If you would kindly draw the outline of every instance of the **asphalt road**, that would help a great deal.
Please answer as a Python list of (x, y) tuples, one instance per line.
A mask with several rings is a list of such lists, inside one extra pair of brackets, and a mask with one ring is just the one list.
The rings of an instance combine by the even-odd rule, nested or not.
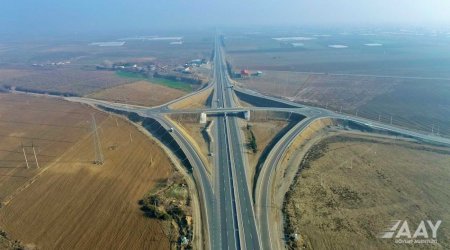
[[(217, 195), (220, 201), (220, 214), (222, 231), (221, 244), (221, 249), (259, 249), (259, 242), (253, 209), (253, 205), (251, 200), (246, 177), (245, 165), (242, 155), (242, 143), (236, 116), (227, 116), (224, 112), (222, 115), (217, 117), (216, 125), (216, 170), (218, 174), (216, 183)], [(215, 68), (215, 90), (213, 102), (217, 110), (234, 108), (234, 101), (232, 95), (232, 91), (227, 76), (225, 63), (222, 50), (216, 41), (214, 66)], [(235, 230), (233, 235), (230, 229)]]
[[(178, 131), (174, 130), (171, 134), (173, 138), (183, 151), (191, 164), (193, 168), (193, 175), (198, 189), (201, 207), (202, 222), (203, 230), (206, 234), (204, 238), (205, 244), (212, 249), (217, 249), (212, 245), (211, 238), (212, 232), (220, 232), (217, 224), (215, 210), (216, 206), (214, 193), (206, 171), (206, 167), (202, 161), (199, 155), (186, 138)], [(168, 130), (174, 126), (171, 122), (165, 119), (158, 114), (153, 114), (155, 115), (148, 116), (154, 119), (162, 125), (164, 129)]]
[[(273, 175), (278, 165), (286, 151), (296, 137), (310, 124), (318, 117), (310, 117), (304, 119), (284, 135), (269, 154), (260, 174), (256, 188), (255, 197), (255, 205), (257, 208), (259, 230), (261, 235), (262, 244), (267, 249), (277, 249), (279, 235), (271, 235), (271, 225), (273, 222), (270, 217), (271, 209), (274, 209), (274, 204), (272, 204), (271, 196), (272, 194), (271, 190), (272, 186)], [(277, 204), (275, 209), (279, 209), (282, 204)]]
[[(215, 174), (211, 180), (207, 175), (206, 168), (199, 155), (186, 138), (179, 132), (175, 130), (172, 134), (173, 139), (178, 143), (193, 167), (193, 173), (200, 196), (202, 207), (202, 218), (206, 247), (212, 249), (273, 249), (277, 246), (271, 241), (275, 236), (270, 233), (271, 222), (269, 216), (272, 207), (270, 189), (272, 177), (280, 160), (293, 140), (312, 122), (317, 119), (330, 118), (356, 122), (374, 128), (394, 132), (428, 142), (439, 143), (450, 145), (450, 139), (421, 133), (357, 117), (340, 114), (324, 109), (306, 106), (275, 98), (265, 96), (256, 92), (236, 87), (230, 88), (231, 84), (227, 74), (223, 51), (217, 38), (216, 41), (214, 63), (214, 76), (210, 84), (206, 88), (214, 88), (212, 109), (172, 110), (168, 107), (171, 103), (151, 108), (76, 97), (66, 98), (67, 100), (95, 105), (99, 105), (118, 110), (135, 112), (142, 116), (155, 118), (166, 130), (175, 126), (162, 116), (169, 113), (193, 113), (202, 112), (218, 114), (216, 118), (214, 148)], [(250, 189), (247, 182), (246, 162), (243, 157), (243, 145), (236, 116), (227, 116), (226, 114), (246, 111), (247, 110), (266, 110), (299, 113), (306, 117), (283, 136), (277, 143), (267, 157), (257, 182), (254, 205), (252, 199)], [(255, 108), (242, 108), (236, 107), (233, 97), (233, 91), (238, 91), (261, 98), (288, 104), (292, 108), (261, 107)], [(199, 92), (194, 92), (186, 97), (182, 97), (176, 101), (189, 97)], [(258, 208), (255, 216), (254, 206)]]

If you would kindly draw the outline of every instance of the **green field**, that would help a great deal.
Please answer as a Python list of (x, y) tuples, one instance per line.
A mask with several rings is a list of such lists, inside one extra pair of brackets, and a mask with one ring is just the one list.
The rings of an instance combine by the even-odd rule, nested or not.
[(116, 74), (121, 77), (128, 78), (132, 78), (132, 79), (148, 81), (149, 83), (161, 85), (171, 88), (172, 88), (180, 90), (187, 92), (191, 92), (192, 91), (192, 87), (190, 84), (182, 82), (170, 80), (162, 78), (152, 78), (150, 79), (141, 75), (137, 73), (118, 71), (117, 70)]

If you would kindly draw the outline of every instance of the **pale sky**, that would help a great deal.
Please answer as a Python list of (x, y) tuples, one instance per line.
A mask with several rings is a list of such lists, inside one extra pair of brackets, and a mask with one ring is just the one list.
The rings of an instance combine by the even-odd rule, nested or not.
[(304, 26), (319, 25), (324, 26), (347, 25), (382, 25), (386, 24), (450, 26), (450, 0), (296, 0), (231, 0), (227, 1), (207, 0), (70, 0), (2, 0), (0, 4), (0, 32), (26, 33), (31, 32), (75, 32), (103, 30), (108, 31), (139, 30), (148, 30), (185, 27), (185, 29), (221, 26), (269, 26), (283, 25)]

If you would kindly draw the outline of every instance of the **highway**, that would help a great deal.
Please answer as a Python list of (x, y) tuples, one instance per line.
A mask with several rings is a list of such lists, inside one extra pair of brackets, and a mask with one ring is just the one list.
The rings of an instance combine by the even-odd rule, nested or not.
[[(283, 156), (295, 138), (307, 127), (315, 120), (320, 118), (312, 117), (304, 119), (284, 135), (269, 154), (266, 161), (263, 166), (256, 185), (255, 200), (255, 206), (257, 209), (259, 228), (262, 240), (262, 244), (268, 249), (278, 249), (277, 239), (273, 240), (271, 239), (276, 237), (281, 238), (280, 235), (271, 235), (271, 229), (273, 222), (272, 218), (270, 217), (272, 209), (275, 209), (271, 199), (272, 195), (272, 187), (273, 175), (277, 167), (279, 162), (281, 162)], [(281, 206), (279, 203), (277, 206)]]
[[(201, 213), (203, 225), (203, 231), (205, 235), (204, 244), (208, 247), (212, 246), (210, 240), (209, 233), (214, 229), (218, 228), (215, 218), (216, 214), (214, 213), (215, 203), (214, 205), (215, 197), (206, 170), (206, 168), (199, 155), (188, 140), (178, 131), (174, 130), (171, 134), (173, 138), (183, 151), (191, 164), (193, 168), (193, 176), (196, 183), (199, 194), (201, 209)], [(175, 126), (169, 120), (165, 119), (158, 114), (147, 116), (154, 119), (161, 124), (166, 131)]]
[[(135, 112), (143, 117), (151, 117), (161, 124), (167, 130), (176, 126), (164, 115), (179, 113), (201, 113), (214, 114), (214, 138), (213, 153), (215, 170), (213, 176), (209, 176), (199, 154), (181, 132), (175, 130), (170, 134), (183, 151), (193, 168), (193, 176), (200, 195), (203, 237), (203, 247), (207, 249), (278, 249), (279, 245), (280, 235), (272, 235), (270, 230), (272, 223), (270, 216), (272, 207), (271, 188), (273, 177), (280, 161), (295, 138), (315, 120), (328, 118), (354, 122), (374, 129), (392, 132), (426, 142), (438, 143), (450, 146), (450, 139), (413, 131), (398, 127), (358, 117), (341, 114), (325, 109), (307, 106), (272, 97), (268, 97), (256, 92), (234, 86), (228, 76), (224, 56), (219, 37), (215, 39), (213, 78), (207, 87), (171, 102), (157, 107), (148, 107), (103, 101), (86, 98), (72, 97), (65, 98), (66, 100), (128, 112)], [(255, 197), (252, 197), (252, 189), (247, 182), (247, 163), (243, 151), (244, 147), (236, 113), (258, 110), (298, 113), (306, 117), (285, 134), (274, 146), (263, 165), (255, 187)], [(176, 110), (170, 109), (169, 105), (211, 88), (214, 90), (211, 108)], [(235, 103), (233, 95), (237, 92), (267, 100), (271, 103), (276, 102), (282, 104), (277, 107), (238, 107)]]
[[(236, 203), (232, 164), (229, 151), (229, 141), (226, 116), (222, 115), (217, 117), (215, 123), (214, 137), (216, 138), (214, 147), (215, 157), (215, 171), (216, 175), (214, 188), (216, 196), (217, 209), (218, 214), (217, 218), (220, 222), (220, 234), (217, 234), (215, 238), (212, 239), (214, 249), (241, 249)], [(213, 107), (224, 107), (224, 96), (221, 86), (220, 71), (216, 65), (218, 65), (218, 51), (215, 49), (215, 61), (214, 59), (215, 68), (214, 77), (216, 85), (213, 97)]]
[[(222, 116), (217, 117), (216, 135), (217, 139), (216, 148), (216, 166), (218, 175), (218, 189), (226, 194), (219, 193), (221, 204), (220, 203), (222, 227), (227, 229), (227, 235), (222, 235), (222, 249), (225, 249), (225, 240), (229, 242), (236, 243), (236, 249), (259, 249), (260, 247), (253, 209), (253, 204), (251, 199), (246, 176), (246, 168), (247, 164), (244, 161), (242, 153), (243, 144), (241, 140), (240, 131), (236, 116), (227, 116), (225, 112)], [(235, 107), (231, 85), (227, 76), (226, 67), (219, 41), (216, 41), (215, 54), (215, 91), (214, 96), (215, 106), (225, 109)], [(235, 235), (231, 235), (228, 230), (233, 227), (235, 231)], [(232, 204), (228, 208), (227, 204)]]

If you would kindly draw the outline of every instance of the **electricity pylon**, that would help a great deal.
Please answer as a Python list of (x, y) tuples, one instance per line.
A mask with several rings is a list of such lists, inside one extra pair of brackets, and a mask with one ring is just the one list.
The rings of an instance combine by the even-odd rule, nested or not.
[(99, 137), (94, 114), (91, 114), (92, 118), (92, 132), (94, 144), (95, 157), (94, 164), (101, 165), (104, 163), (104, 157), (102, 151)]

